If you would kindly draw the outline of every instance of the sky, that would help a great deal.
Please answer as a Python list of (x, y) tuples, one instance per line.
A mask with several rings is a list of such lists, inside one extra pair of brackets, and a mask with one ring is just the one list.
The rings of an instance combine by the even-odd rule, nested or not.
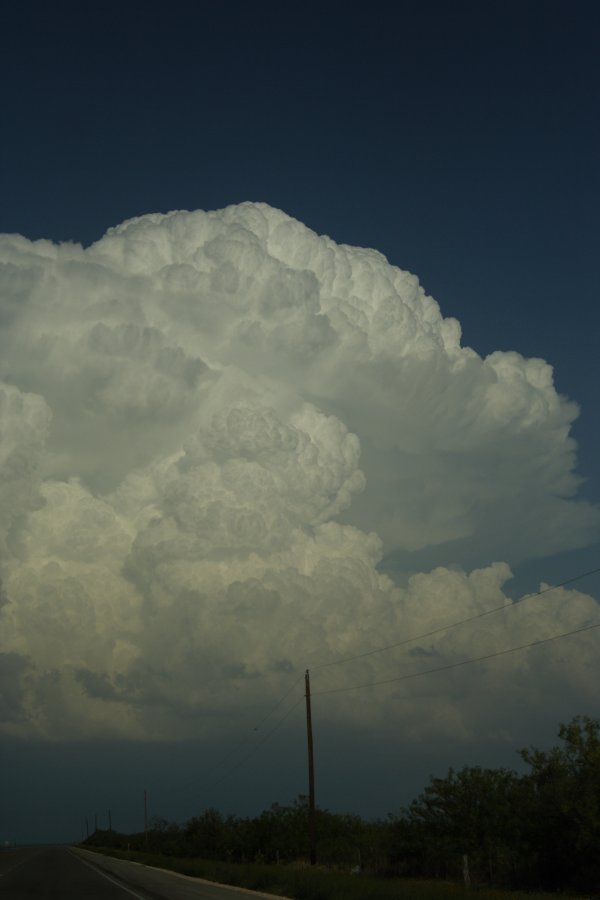
[(7, 777), (0, 812), (0, 839), (21, 842), (78, 840), (95, 820), (129, 832), (142, 828), (144, 789), (153, 815), (181, 822), (209, 806), (247, 816), (307, 792), (303, 672), (311, 669), (318, 804), (372, 817), (398, 811), (422, 790), (430, 776), (467, 765), (519, 767), (518, 748), (553, 745), (559, 724), (579, 715), (599, 716), (600, 576), (600, 526), (598, 294), (599, 12), (592, 2), (399, 2), (395, 5), (283, 4), (25, 3), (0, 11), (0, 574), (0, 763)]

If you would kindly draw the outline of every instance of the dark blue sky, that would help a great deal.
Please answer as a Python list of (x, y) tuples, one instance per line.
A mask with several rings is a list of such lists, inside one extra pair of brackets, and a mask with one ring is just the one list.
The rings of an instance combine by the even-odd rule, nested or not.
[[(465, 342), (483, 355), (500, 348), (542, 357), (554, 365), (557, 388), (581, 404), (582, 416), (574, 428), (587, 498), (600, 499), (598, 388), (600, 379), (598, 277), (600, 119), (599, 6), (587, 0), (418, 0), (400, 0), (396, 4), (258, 3), (105, 2), (100, 4), (26, 1), (4, 5), (0, 14), (0, 232), (90, 243), (127, 217), (174, 209), (213, 209), (247, 200), (268, 202), (339, 242), (377, 248), (394, 264), (414, 272), (445, 313), (460, 319)], [(598, 564), (597, 547), (524, 568), (529, 590), (542, 578), (563, 579)]]
[(342, 3), (304, 4), (293, 11), (281, 4), (134, 3), (26, 3), (4, 6), (1, 16), (0, 87), (4, 126), (0, 152), (0, 231), (89, 243), (126, 217), (183, 207), (210, 209), (249, 199), (269, 202), (337, 241), (378, 248), (394, 263), (415, 272), (444, 311), (461, 319), (465, 341), (483, 355), (494, 349), (514, 349), (555, 363), (558, 388), (582, 403), (585, 415), (575, 432), (582, 438), (582, 467), (596, 496), (594, 407), (598, 374), (596, 343), (599, 322), (596, 273), (599, 135), (598, 8), (593, 2), (407, 2), (351, 8)]

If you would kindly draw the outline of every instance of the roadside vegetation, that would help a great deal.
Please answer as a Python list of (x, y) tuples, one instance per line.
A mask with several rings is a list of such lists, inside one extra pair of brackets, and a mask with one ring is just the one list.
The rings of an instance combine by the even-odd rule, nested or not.
[(421, 795), (399, 814), (376, 821), (317, 809), (318, 867), (308, 867), (307, 804), (303, 796), (287, 807), (276, 803), (255, 818), (226, 817), (212, 808), (180, 825), (156, 818), (148, 832), (128, 835), (98, 830), (82, 844), (89, 848), (204, 878), (303, 900), (383, 900), (396, 897), (419, 900), (449, 900), (475, 894), (482, 900), (500, 900), (508, 889), (513, 900), (519, 896), (518, 891), (558, 891), (600, 896), (600, 721), (580, 716), (558, 730), (561, 744), (548, 751), (529, 749), (520, 752), (529, 769), (523, 776), (509, 770), (469, 767), (432, 779)]

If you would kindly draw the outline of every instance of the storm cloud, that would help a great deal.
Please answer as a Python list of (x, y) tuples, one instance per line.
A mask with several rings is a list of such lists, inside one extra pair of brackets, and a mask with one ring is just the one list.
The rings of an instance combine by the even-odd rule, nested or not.
[[(3, 693), (4, 733), (58, 739), (98, 735), (166, 739), (219, 733), (236, 710), (269, 707), (305, 668), (379, 647), (496, 606), (505, 606), (497, 615), (396, 651), (321, 670), (321, 689), (342, 687), (441, 665), (597, 622), (597, 601), (581, 592), (561, 590), (515, 604), (503, 592), (515, 562), (588, 545), (598, 537), (599, 511), (577, 497), (576, 447), (568, 431), (579, 410), (554, 389), (552, 368), (544, 361), (498, 351), (484, 359), (462, 343), (459, 322), (445, 318), (414, 276), (391, 265), (376, 251), (336, 244), (267, 205), (248, 203), (219, 210), (148, 215), (122, 223), (90, 247), (0, 236), (0, 543), (1, 559), (0, 654), (12, 689)], [(460, 669), (433, 690), (428, 679), (374, 692), (369, 703), (358, 706), (341, 693), (330, 714), (349, 724), (381, 723), (393, 708), (414, 734), (467, 733), (477, 727), (491, 728), (490, 707), (548, 703), (548, 689), (590, 697), (599, 655), (598, 631), (579, 634), (576, 654), (570, 639), (481, 664), (478, 677)], [(406, 558), (418, 551), (429, 567), (393, 581), (380, 568), (382, 559)], [(438, 548), (456, 545), (456, 568), (436, 567)], [(463, 549), (477, 562), (470, 573), (459, 569)]]

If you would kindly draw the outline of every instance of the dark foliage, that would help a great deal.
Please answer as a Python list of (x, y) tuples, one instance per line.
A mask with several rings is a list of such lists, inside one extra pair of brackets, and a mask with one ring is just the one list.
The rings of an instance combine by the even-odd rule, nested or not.
[[(421, 876), (460, 880), (464, 875), (465, 858), (473, 884), (489, 883), (513, 888), (600, 891), (600, 721), (580, 716), (558, 730), (562, 744), (546, 752), (533, 748), (520, 751), (530, 770), (521, 776), (510, 770), (467, 767), (458, 772), (450, 769), (446, 778), (432, 778), (425, 790), (399, 815), (376, 821), (366, 821), (357, 816), (334, 814), (325, 810), (317, 810), (319, 861), (330, 866), (387, 875)], [(191, 857), (231, 862), (290, 863), (308, 859), (307, 798), (301, 797), (289, 806), (275, 804), (255, 818), (224, 817), (217, 809), (208, 809), (180, 826), (156, 818), (146, 833), (123, 835), (113, 832), (96, 832), (86, 841), (87, 845), (151, 852), (173, 857)]]

